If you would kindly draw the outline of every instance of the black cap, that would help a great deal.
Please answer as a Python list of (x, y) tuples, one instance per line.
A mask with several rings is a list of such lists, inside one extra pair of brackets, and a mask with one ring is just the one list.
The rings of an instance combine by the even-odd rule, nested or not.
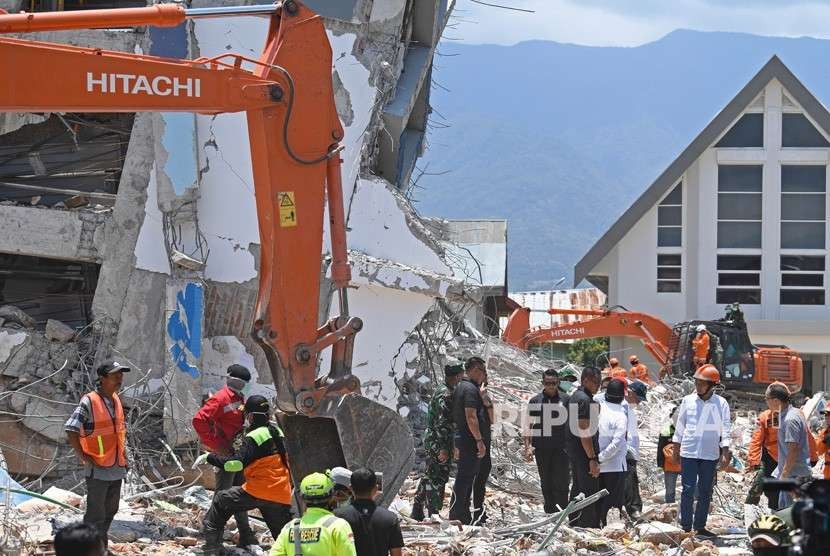
[(251, 380), (251, 375), (249, 370), (245, 366), (238, 364), (234, 364), (229, 366), (227, 370), (228, 375), (232, 377), (238, 378), (247, 382)]
[(108, 360), (103, 363), (98, 367), (96, 371), (98, 376), (101, 377), (108, 375), (115, 372), (130, 372), (131, 368), (118, 362), (114, 360)]
[(605, 394), (606, 400), (613, 403), (621, 402), (624, 397), (626, 385), (622, 379), (614, 378), (608, 384)]
[(464, 366), (461, 364), (454, 364), (450, 365), (444, 365), (444, 374), (447, 376), (455, 376), (459, 374), (464, 372)]
[(261, 395), (252, 395), (247, 398), (244, 405), (244, 413), (257, 413), (270, 414), (270, 405), (267, 399)]
[(634, 392), (637, 397), (641, 402), (647, 400), (647, 393), (648, 389), (646, 384), (638, 380), (636, 380), (629, 384), (629, 389)]

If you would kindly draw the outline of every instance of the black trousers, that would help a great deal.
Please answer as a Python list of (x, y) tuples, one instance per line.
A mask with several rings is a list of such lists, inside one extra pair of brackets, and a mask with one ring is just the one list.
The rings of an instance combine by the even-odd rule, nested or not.
[(86, 478), (87, 491), (86, 510), (83, 521), (97, 527), (105, 541), (105, 546), (108, 542), (108, 532), (114, 517), (119, 508), (120, 494), (122, 480), (106, 481), (90, 478)]
[[(571, 471), (573, 479), (570, 500), (574, 499), (579, 493), (584, 493), (586, 497), (596, 493), (600, 490), (600, 486), (599, 479), (592, 477), (589, 473), (589, 463), (583, 452), (583, 455), (570, 456)], [(595, 528), (599, 527), (599, 502), (588, 506), (577, 512), (572, 513), (569, 519), (571, 525), (581, 527), (591, 527)]]
[(557, 512), (557, 505), (563, 510), (569, 501), (570, 471), (570, 465), (568, 457), (563, 448), (541, 446), (535, 450), (535, 459), (540, 478), (540, 484), (544, 500), (544, 511), (549, 514)]
[(635, 512), (641, 513), (643, 506), (640, 493), (639, 482), (637, 471), (637, 461), (632, 459), (627, 460), (628, 471), (625, 480), (624, 506), (629, 516)]
[(204, 518), (204, 532), (206, 539), (206, 545), (211, 547), (220, 546), (225, 525), (231, 516), (239, 512), (245, 512), (255, 509), (259, 509), (272, 535), (276, 539), (285, 524), (289, 522), (292, 517), (290, 505), (282, 504), (253, 497), (240, 487), (236, 486), (217, 492), (214, 497), (212, 504)]
[(622, 471), (620, 472), (611, 472), (601, 473), (599, 479), (600, 487), (608, 490), (609, 494), (601, 499), (598, 503), (599, 505), (599, 522), (601, 527), (607, 525), (607, 513), (612, 508), (622, 508), (624, 504), (625, 483), (627, 472)]
[(470, 512), (470, 500), (476, 478), (479, 472), (482, 460), (477, 457), (475, 444), (464, 440), (457, 440), (455, 446), (459, 452), (459, 458), (457, 462), (457, 471), (452, 493), (449, 514), (449, 520), (457, 520), (464, 524), (472, 524), (472, 518)]
[(477, 525), (482, 525), (487, 521), (487, 516), (484, 510), (484, 503), (487, 481), (492, 468), (491, 453), (491, 447), (490, 442), (486, 442), (486, 451), (485, 455), (480, 461), (479, 470), (475, 478), (473, 486), (473, 503), (472, 522)]
[[(215, 494), (235, 486), (242, 486), (244, 483), (244, 474), (240, 472), (236, 473), (228, 472), (221, 468), (217, 468), (215, 475), (216, 479)], [(250, 526), (247, 511), (241, 511), (234, 514), (240, 537), (240, 545), (245, 546), (255, 543), (256, 537)]]

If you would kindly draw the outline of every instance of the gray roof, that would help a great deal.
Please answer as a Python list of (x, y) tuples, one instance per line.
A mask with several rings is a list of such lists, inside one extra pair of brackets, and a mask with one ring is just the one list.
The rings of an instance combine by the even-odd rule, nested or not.
[(717, 115), (689, 145), (627, 210), (591, 248), (575, 266), (574, 275), (574, 285), (579, 284), (641, 218), (652, 207), (677, 183), (687, 169), (744, 111), (748, 106), (772, 79), (777, 79), (790, 94), (825, 132), (830, 133), (830, 113), (784, 64), (777, 56), (773, 56), (734, 98)]

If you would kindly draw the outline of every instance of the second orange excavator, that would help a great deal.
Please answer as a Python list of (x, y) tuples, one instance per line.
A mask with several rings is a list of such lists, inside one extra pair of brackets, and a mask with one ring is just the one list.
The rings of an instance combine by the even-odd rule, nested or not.
[(726, 318), (710, 321), (694, 320), (671, 325), (649, 314), (630, 311), (621, 307), (605, 307), (598, 309), (549, 309), (548, 313), (558, 315), (572, 315), (583, 317), (576, 321), (550, 327), (530, 327), (530, 308), (519, 308), (513, 312), (503, 333), (503, 341), (525, 350), (534, 345), (555, 341), (600, 337), (624, 336), (637, 338), (662, 367), (661, 374), (692, 375), (696, 368), (693, 341), (699, 328), (704, 327), (713, 341), (711, 346), (720, 345), (718, 356), (711, 358), (721, 372), (722, 381), (727, 388), (754, 393), (761, 392), (769, 383), (777, 381), (785, 383), (793, 390), (800, 390), (803, 378), (803, 365), (799, 353), (783, 345), (755, 345), (751, 341), (739, 306), (729, 306)]

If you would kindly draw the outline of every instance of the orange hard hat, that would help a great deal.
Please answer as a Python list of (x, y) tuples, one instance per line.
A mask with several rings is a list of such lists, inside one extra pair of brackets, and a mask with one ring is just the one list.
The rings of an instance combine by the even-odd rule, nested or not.
[(718, 370), (714, 365), (710, 364), (705, 364), (698, 368), (695, 373), (693, 378), (710, 382), (716, 384), (720, 384), (720, 374)]
[(614, 366), (618, 365), (619, 363), (618, 359), (614, 357), (611, 357), (609, 361), (609, 365)]
[(633, 354), (629, 357), (629, 361), (632, 363), (638, 360), (638, 356)]

